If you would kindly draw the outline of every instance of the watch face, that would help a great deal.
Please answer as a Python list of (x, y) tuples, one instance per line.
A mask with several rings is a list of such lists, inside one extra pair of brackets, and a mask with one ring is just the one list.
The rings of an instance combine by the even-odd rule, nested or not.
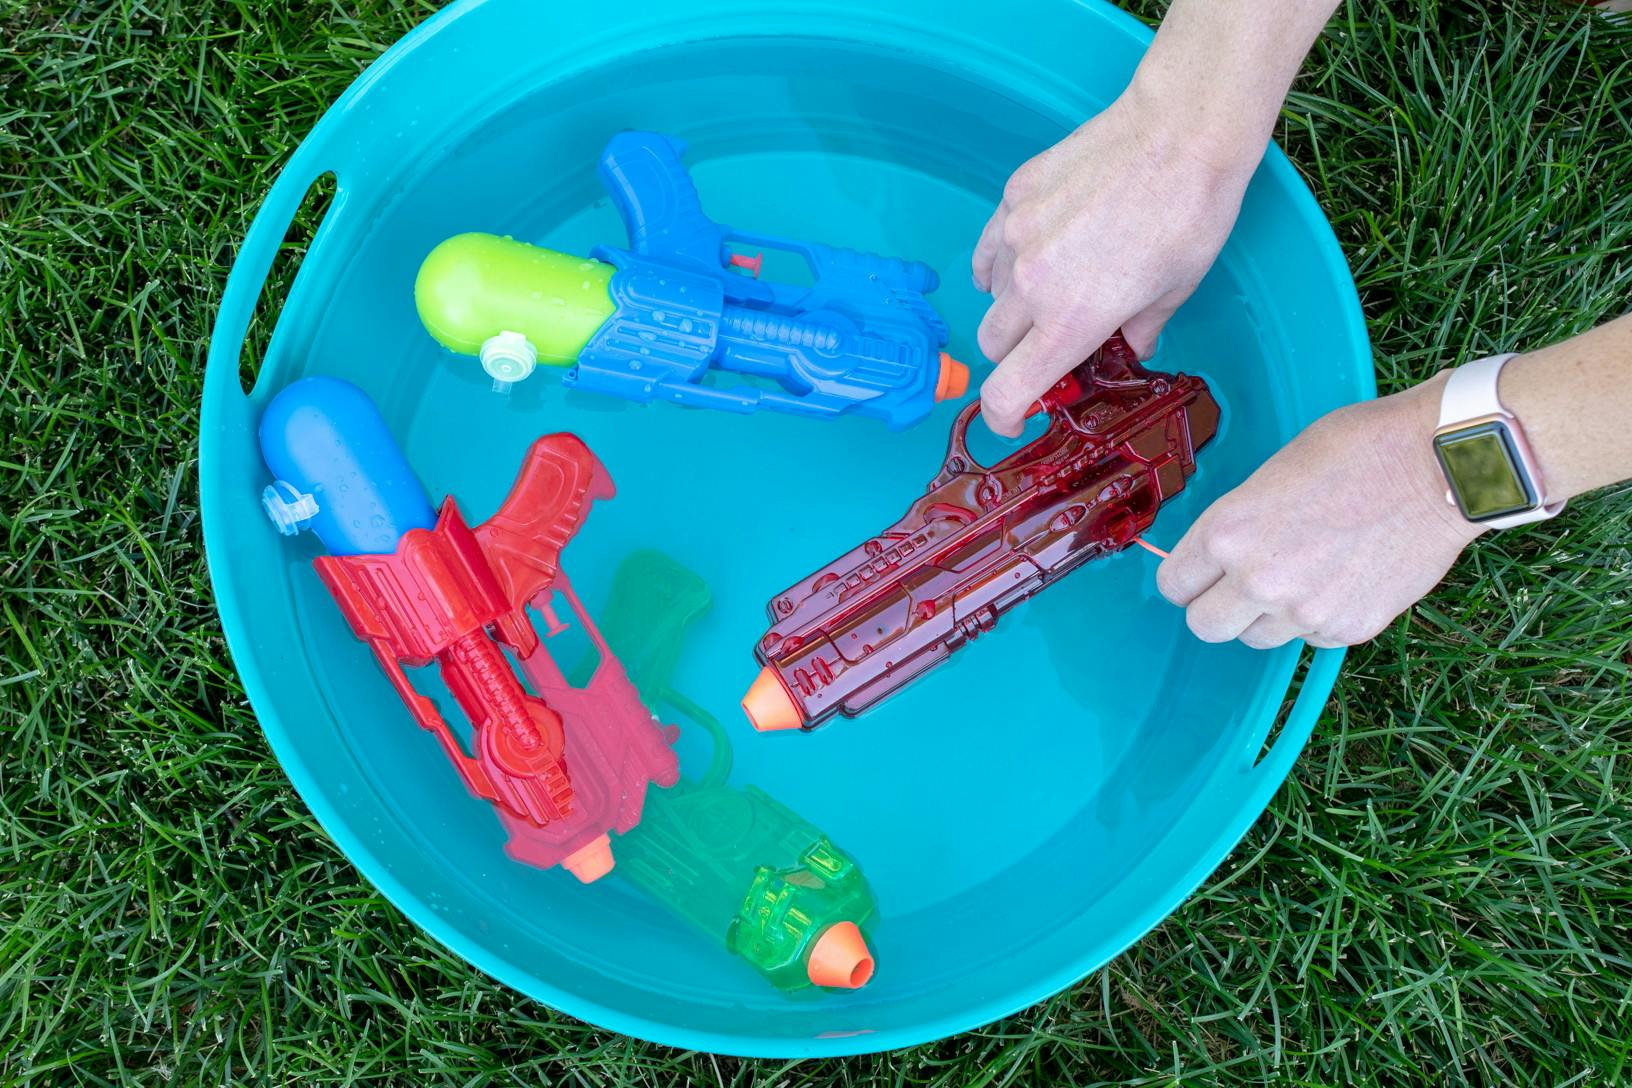
[(1494, 421), (1438, 435), (1434, 439), (1435, 449), (1463, 515), (1475, 522), (1532, 509), (1536, 504), (1533, 486), (1515, 452), (1510, 432), (1505, 423)]

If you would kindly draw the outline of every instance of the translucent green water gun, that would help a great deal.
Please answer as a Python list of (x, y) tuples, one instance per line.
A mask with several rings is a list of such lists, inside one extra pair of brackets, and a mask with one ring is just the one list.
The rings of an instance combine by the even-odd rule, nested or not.
[(619, 872), (749, 962), (779, 988), (792, 991), (815, 985), (851, 989), (867, 984), (875, 963), (862, 929), (877, 913), (873, 895), (856, 862), (811, 824), (759, 788), (726, 785), (733, 757), (724, 729), (713, 715), (670, 687), (688, 625), (708, 608), (712, 596), (700, 578), (666, 555), (648, 549), (632, 554), (618, 570), (602, 627), (604, 636), (651, 709), (661, 705), (686, 717), (710, 734), (716, 746), (712, 764), (698, 780), (682, 778), (673, 788), (651, 791), (642, 824), (621, 838)]

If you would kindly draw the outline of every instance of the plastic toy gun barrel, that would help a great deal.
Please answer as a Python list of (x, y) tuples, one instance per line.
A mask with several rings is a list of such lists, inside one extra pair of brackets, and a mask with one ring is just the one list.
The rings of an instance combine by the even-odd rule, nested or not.
[[(375, 405), (359, 388), (338, 379), (317, 377), (294, 382), (276, 396), (261, 419), (260, 442), (265, 461), (278, 480), (263, 493), (263, 506), (284, 534), (312, 528), (330, 554), (315, 559), (315, 568), (357, 636), (370, 644), (384, 672), (418, 724), (433, 733), (471, 792), (494, 803), (513, 836), (510, 849), (536, 864), (562, 863), (583, 879), (594, 879), (611, 866), (606, 830), (637, 820), (647, 775), (672, 783), (678, 770), (667, 742), (627, 681), (574, 708), (579, 739), (569, 746), (560, 709), (522, 687), (500, 645), (510, 647), (525, 666), (541, 669), (546, 655), (524, 608), (558, 586), (571, 595), (559, 568), (560, 552), (576, 531), (591, 501), (612, 496), (611, 481), (594, 455), (572, 434), (545, 435), (532, 445), (507, 500), (491, 518), (472, 529), (450, 496), (437, 516)], [(598, 802), (585, 807), (569, 778), (567, 756), (577, 746), (595, 755), (638, 725), (647, 735), (635, 769), (609, 788), (604, 759), (588, 759), (580, 791)], [(403, 669), (433, 662), (473, 729), (470, 755), (430, 699), (416, 691)], [(554, 854), (524, 847), (534, 835), (547, 837)], [(631, 819), (624, 787), (638, 780)], [(621, 801), (624, 817), (605, 822)]]
[[(599, 171), (628, 229), (630, 248), (597, 247), (588, 261), (489, 234), (464, 234), (445, 240), (424, 260), (415, 284), (416, 305), (427, 331), (453, 352), (478, 356), (495, 381), (506, 384), (529, 376), (537, 364), (570, 365), (564, 386), (645, 402), (656, 400), (743, 413), (765, 408), (824, 418), (852, 412), (903, 428), (925, 417), (937, 401), (964, 395), (969, 370), (944, 352), (948, 328), (924, 297), (939, 285), (935, 270), (917, 262), (732, 230), (709, 220), (681, 160), (682, 142), (653, 132), (625, 132), (613, 137), (602, 154)], [(784, 251), (802, 259), (815, 279), (809, 287), (759, 280), (763, 256), (734, 252), (732, 245)], [(773, 388), (707, 382), (710, 369), (771, 380)]]
[(742, 702), (756, 730), (810, 729), (837, 713), (853, 717), (926, 672), (995, 624), (1000, 615), (1092, 558), (1123, 549), (1151, 525), (1163, 503), (1181, 490), (1194, 470), (1196, 450), (1215, 435), (1220, 412), (1205, 383), (1196, 377), (1148, 372), (1118, 335), (1045, 394), (1040, 406), (1050, 419), (1044, 435), (989, 468), (970, 457), (965, 436), (979, 404), (967, 405), (953, 426), (945, 464), (901, 521), (771, 599), (767, 607), (771, 627), (754, 648), (763, 668)]

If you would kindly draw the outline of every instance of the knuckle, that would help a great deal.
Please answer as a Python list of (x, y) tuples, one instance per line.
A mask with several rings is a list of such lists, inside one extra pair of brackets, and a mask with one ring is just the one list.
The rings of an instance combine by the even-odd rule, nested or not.
[(1041, 287), (1048, 274), (1049, 263), (1046, 257), (1031, 252), (1019, 256), (1015, 259), (1011, 273), (1011, 282), (1015, 288), (1024, 293), (1035, 292)]
[(1320, 632), (1326, 639), (1339, 645), (1350, 646), (1366, 641), (1375, 636), (1382, 627), (1363, 617), (1337, 617), (1323, 627)]
[(1008, 420), (1020, 413), (1022, 409), (1022, 395), (1008, 382), (1000, 382), (989, 380), (983, 388), (981, 396), (982, 408), (985, 413), (1003, 420)]
[(1288, 610), (1288, 618), (1299, 631), (1314, 632), (1324, 629), (1330, 617), (1322, 602), (1312, 598), (1306, 598), (1292, 602)]
[(1249, 631), (1243, 633), (1240, 637), (1240, 641), (1251, 648), (1259, 650), (1271, 649), (1281, 645), (1288, 641), (1288, 636), (1282, 633), (1271, 633), (1267, 634)]
[(1273, 565), (1254, 562), (1238, 574), (1244, 593), (1254, 601), (1269, 603), (1277, 603), (1289, 597), (1287, 580), (1283, 573)]
[(1037, 174), (1036, 166), (1029, 162), (1016, 169), (1005, 184), (1003, 192), (1003, 202), (1011, 204), (1023, 200), (1035, 190)]
[(1207, 554), (1216, 559), (1227, 562), (1240, 560), (1248, 554), (1248, 538), (1251, 527), (1242, 519), (1227, 512), (1212, 517), (1202, 541)]
[(1178, 565), (1171, 558), (1161, 562), (1157, 569), (1155, 579), (1158, 590), (1166, 600), (1172, 603), (1179, 604), (1181, 574)]
[(1018, 248), (1035, 233), (1036, 214), (1029, 205), (1012, 209), (1005, 219), (1000, 232), (1002, 241), (1012, 248)]

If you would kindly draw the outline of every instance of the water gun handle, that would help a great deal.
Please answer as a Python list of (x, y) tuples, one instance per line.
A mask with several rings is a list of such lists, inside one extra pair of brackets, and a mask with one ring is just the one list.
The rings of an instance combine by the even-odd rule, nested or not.
[(711, 272), (720, 271), (726, 259), (724, 248), (725, 232), (704, 214), (696, 187), (680, 158), (686, 146), (677, 139), (651, 132), (622, 132), (611, 138), (603, 152), (597, 169), (628, 232), (630, 249), (639, 255), (677, 259)]

